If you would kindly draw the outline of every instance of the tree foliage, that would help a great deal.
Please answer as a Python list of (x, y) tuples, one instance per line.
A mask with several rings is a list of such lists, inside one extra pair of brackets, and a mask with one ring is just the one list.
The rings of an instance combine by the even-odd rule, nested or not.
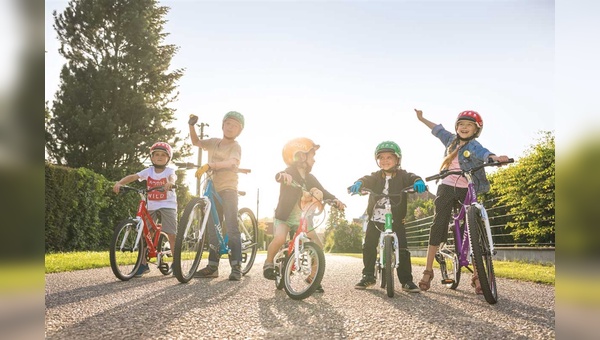
[(362, 243), (362, 227), (356, 224), (348, 223), (345, 217), (345, 212), (331, 207), (327, 224), (328, 228), (325, 237), (324, 250), (330, 252), (360, 252)]
[(55, 96), (46, 128), (46, 151), (53, 162), (75, 168), (84, 167), (109, 177), (118, 177), (141, 168), (150, 146), (157, 141), (166, 141), (175, 146), (180, 140), (176, 137), (177, 131), (168, 125), (174, 120), (174, 110), (168, 106), (177, 98), (176, 82), (182, 75), (182, 70), (170, 70), (170, 61), (179, 48), (163, 42), (168, 34), (162, 32), (168, 7), (158, 6), (157, 0), (72, 0), (63, 13), (54, 12), (54, 26), (60, 45), (59, 52), (67, 61), (60, 72), (60, 86)]
[(507, 227), (512, 229), (512, 234), (516, 241), (526, 242), (531, 244), (540, 243), (555, 243), (555, 141), (553, 132), (544, 131), (537, 144), (532, 146), (518, 162), (510, 166), (500, 169), (495, 173), (487, 175), (492, 185), (490, 192), (481, 197), (485, 200), (496, 198), (497, 202), (495, 205), (506, 205), (512, 217), (511, 221), (507, 222)]

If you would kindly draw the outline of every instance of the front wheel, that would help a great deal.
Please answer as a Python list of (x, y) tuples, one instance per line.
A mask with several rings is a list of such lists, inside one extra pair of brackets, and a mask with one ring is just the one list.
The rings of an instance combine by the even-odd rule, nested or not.
[(242, 246), (242, 266), (241, 271), (243, 275), (247, 274), (250, 270), (255, 260), (258, 248), (257, 237), (258, 239), (258, 224), (255, 216), (250, 208), (241, 208), (238, 213), (238, 222)]
[(205, 202), (200, 198), (193, 198), (186, 206), (183, 213), (178, 227), (174, 252), (173, 253), (173, 272), (180, 283), (187, 283), (192, 279), (202, 259), (202, 255), (205, 248), (205, 228), (203, 228), (204, 212)]
[(474, 266), (481, 286), (484, 297), (489, 304), (493, 304), (497, 303), (497, 287), (493, 264), (491, 249), (488, 238), (484, 220), (479, 209), (471, 206), (467, 211), (467, 220), (473, 257)]
[(137, 220), (129, 219), (121, 222), (115, 227), (113, 237), (111, 242), (109, 255), (111, 268), (115, 276), (122, 281), (126, 281), (132, 278), (135, 274), (141, 263), (144, 247), (143, 237), (141, 237), (138, 243), (135, 242), (138, 234), (137, 227)]
[(299, 254), (299, 268), (296, 264), (296, 254), (299, 250), (295, 248), (286, 261), (283, 273), (284, 285), (285, 290), (288, 296), (295, 300), (301, 300), (311, 296), (314, 291), (318, 288), (321, 283), (325, 269), (325, 260), (324, 253), (318, 245), (312, 242), (304, 242), (302, 251)]
[(396, 261), (395, 257), (395, 253), (393, 247), (393, 237), (385, 237), (384, 242), (384, 261), (385, 261), (383, 265), (385, 273), (381, 280), (386, 282), (385, 283), (388, 298), (394, 296), (394, 270)]

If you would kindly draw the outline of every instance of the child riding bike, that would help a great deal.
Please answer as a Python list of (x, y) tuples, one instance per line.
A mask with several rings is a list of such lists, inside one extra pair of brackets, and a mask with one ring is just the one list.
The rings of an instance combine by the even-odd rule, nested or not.
[[(302, 209), (301, 205), (303, 196), (308, 199), (309, 195), (304, 196), (303, 192), (315, 192), (314, 188), (319, 190), (324, 199), (334, 199), (338, 208), (343, 210), (346, 206), (332, 194), (326, 190), (311, 172), (313, 166), (315, 162), (315, 153), (320, 147), (310, 139), (302, 137), (291, 140), (285, 144), (282, 153), (282, 157), (288, 168), (276, 174), (275, 179), (281, 184), (278, 204), (275, 211), (274, 226), (274, 237), (268, 247), (268, 253), (263, 268), (264, 277), (271, 280), (275, 280), (274, 263), (274, 257), (286, 240), (291, 228), (295, 228), (299, 226)], [(310, 239), (322, 248), (322, 243), (314, 230), (308, 233)], [(323, 287), (318, 287), (316, 292), (324, 292)], [(292, 183), (299, 184), (302, 188), (292, 185)]]
[[(146, 180), (148, 189), (160, 186), (164, 186), (164, 191), (152, 191), (148, 193), (148, 210), (153, 220), (156, 220), (159, 214), (163, 230), (168, 236), (169, 243), (172, 248), (175, 244), (177, 224), (177, 198), (174, 190), (170, 190), (177, 180), (177, 176), (174, 169), (166, 166), (172, 157), (172, 148), (168, 143), (162, 142), (157, 142), (150, 147), (150, 159), (153, 165), (135, 174), (128, 175), (117, 182), (113, 187), (113, 191), (118, 194), (122, 186), (137, 180), (142, 181)], [(141, 264), (134, 277), (140, 277), (144, 274), (150, 271), (149, 267), (147, 263), (146, 256), (143, 255)]]
[[(235, 169), (239, 166), (241, 159), (241, 147), (235, 139), (240, 135), (244, 127), (245, 120), (243, 115), (235, 111), (230, 111), (224, 115), (222, 123), (223, 138), (199, 139), (194, 126), (198, 120), (197, 116), (191, 114), (188, 122), (191, 140), (194, 145), (208, 151), (208, 163), (199, 168), (196, 175), (200, 176), (209, 169), (216, 170), (231, 168)], [(217, 202), (217, 210), (220, 216), (220, 221), (224, 220), (225, 230), (228, 235), (228, 245), (231, 252), (229, 259), (231, 270), (229, 280), (240, 281), (242, 276), (241, 268), (242, 254), (241, 234), (238, 228), (238, 173), (234, 171), (215, 171), (213, 175), (213, 182), (216, 191), (222, 199), (222, 202)], [(209, 219), (208, 229), (210, 242), (209, 261), (207, 266), (196, 273), (195, 277), (208, 278), (218, 277), (218, 270), (220, 255), (218, 251), (218, 241), (213, 220)]]
[[(455, 134), (448, 131), (440, 124), (436, 124), (423, 117), (423, 111), (415, 109), (417, 118), (429, 128), (432, 134), (438, 138), (446, 147), (441, 168), (443, 170), (466, 170), (482, 164), (490, 158), (497, 162), (507, 162), (509, 158), (505, 156), (497, 156), (480, 144), (476, 139), (482, 133), (483, 123), (481, 115), (475, 111), (462, 111), (455, 120)], [(433, 279), (433, 260), (440, 244), (446, 241), (448, 234), (448, 227), (453, 207), (458, 202), (463, 201), (467, 193), (468, 180), (458, 175), (451, 175), (444, 178), (438, 187), (434, 203), (435, 209), (434, 218), (430, 229), (429, 242), (427, 253), (426, 266), (419, 284), (420, 289), (424, 291), (428, 290)], [(490, 186), (483, 168), (474, 174), (476, 193), (482, 193), (489, 191)], [(481, 294), (481, 287), (476, 274), (473, 274), (472, 284), (477, 294)]]
[[(380, 170), (359, 178), (349, 189), (350, 194), (358, 194), (363, 187), (371, 190), (374, 194), (370, 195), (367, 209), (368, 221), (363, 248), (363, 262), (362, 279), (355, 285), (355, 289), (364, 289), (375, 284), (375, 269), (378, 241), (385, 222), (385, 202), (381, 202), (376, 195), (382, 193), (388, 195), (401, 194), (406, 187), (412, 186), (416, 192), (421, 193), (426, 190), (425, 184), (420, 177), (401, 168), (401, 162), (402, 156), (400, 147), (394, 141), (384, 141), (377, 145), (374, 154), (376, 162)], [(398, 237), (399, 247), (399, 265), (397, 269), (397, 275), (403, 290), (415, 293), (421, 292), (413, 281), (410, 254), (408, 250), (404, 220), (407, 210), (407, 204), (406, 195), (400, 195), (389, 198), (393, 220), (392, 228)], [(377, 202), (380, 206), (375, 206)]]

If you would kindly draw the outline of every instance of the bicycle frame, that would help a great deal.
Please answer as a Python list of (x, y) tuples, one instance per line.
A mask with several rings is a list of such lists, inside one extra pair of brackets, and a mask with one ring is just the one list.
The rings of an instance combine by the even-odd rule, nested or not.
[[(159, 241), (162, 226), (161, 224), (155, 223), (147, 209), (147, 197), (143, 193), (139, 192), (141, 199), (138, 206), (138, 210), (134, 219), (137, 221), (137, 234), (134, 251), (136, 251), (141, 237), (143, 236), (145, 239), (148, 251), (147, 258), (153, 258), (163, 254), (157, 254), (156, 247)], [(150, 228), (155, 231), (154, 236), (153, 240), (150, 233)], [(124, 238), (119, 248), (123, 249), (126, 238)]]
[(385, 263), (384, 250), (385, 239), (391, 237), (395, 256), (395, 262), (393, 267), (394, 269), (398, 268), (399, 264), (399, 242), (396, 233), (392, 231), (392, 221), (391, 204), (387, 203), (385, 206), (387, 212), (385, 215), (385, 221), (384, 230), (380, 233), (379, 242), (379, 255), (377, 259), (376, 266), (383, 269), (388, 267), (392, 269), (391, 264)]
[[(466, 222), (466, 212), (468, 207), (472, 206), (479, 210), (485, 223), (487, 237), (489, 241), (490, 250), (494, 256), (496, 252), (493, 245), (491, 229), (486, 211), (483, 205), (478, 202), (476, 193), (471, 174), (469, 173), (465, 173), (468, 182), (467, 193), (457, 214), (453, 214), (454, 227), (453, 227), (455, 251), (459, 256), (459, 263), (461, 267), (468, 267), (470, 264), (470, 259), (473, 253), (471, 247), (468, 225)], [(461, 231), (461, 222), (464, 226)]]

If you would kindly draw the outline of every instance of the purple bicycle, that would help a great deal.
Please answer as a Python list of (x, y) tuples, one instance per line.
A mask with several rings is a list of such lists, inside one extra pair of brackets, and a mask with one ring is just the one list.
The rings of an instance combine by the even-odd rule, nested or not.
[[(494, 162), (490, 160), (486, 163), (468, 170), (460, 170), (452, 171), (444, 170), (438, 174), (426, 178), (427, 181), (442, 179), (449, 175), (459, 175), (465, 177), (469, 183), (466, 196), (460, 207), (455, 207), (449, 228), (453, 226), (452, 231), (455, 239), (441, 244), (435, 256), (436, 260), (439, 264), (442, 278), (441, 283), (448, 288), (456, 289), (460, 282), (461, 270), (464, 267), (478, 277), (483, 295), (489, 304), (494, 304), (498, 301), (496, 280), (494, 272), (492, 256), (496, 254), (493, 243), (491, 230), (487, 213), (483, 204), (478, 202), (475, 187), (473, 181), (473, 173), (485, 167), (492, 166), (499, 166), (514, 162), (514, 159), (510, 159), (506, 162)], [(473, 263), (473, 270), (468, 266)]]

